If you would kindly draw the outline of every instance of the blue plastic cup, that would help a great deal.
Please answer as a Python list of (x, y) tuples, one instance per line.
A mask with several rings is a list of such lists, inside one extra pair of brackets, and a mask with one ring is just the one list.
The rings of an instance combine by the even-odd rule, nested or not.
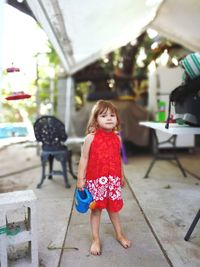
[(94, 200), (93, 199), (91, 194), (85, 187), (84, 190), (80, 190), (76, 189), (75, 196), (75, 207), (78, 212), (82, 213), (86, 213), (88, 211), (90, 203)]

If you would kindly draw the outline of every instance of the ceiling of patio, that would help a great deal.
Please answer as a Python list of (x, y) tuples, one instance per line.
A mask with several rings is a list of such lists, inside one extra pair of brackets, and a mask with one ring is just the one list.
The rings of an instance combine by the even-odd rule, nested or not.
[(169, 38), (173, 41), (178, 43), (193, 51), (200, 51), (200, 36), (199, 32), (200, 18), (200, 0), (139, 0), (135, 1), (131, 0), (84, 0), (74, 0), (26, 0), (34, 15), (44, 29), (57, 52), (67, 73), (72, 74), (100, 58), (104, 55), (129, 42), (134, 40), (148, 27), (155, 29), (163, 36)]

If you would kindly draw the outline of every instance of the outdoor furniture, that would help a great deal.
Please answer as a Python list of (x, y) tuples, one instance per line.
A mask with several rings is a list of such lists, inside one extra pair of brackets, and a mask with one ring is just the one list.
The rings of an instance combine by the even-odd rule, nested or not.
[[(172, 134), (172, 137), (178, 135), (191, 135), (193, 134), (200, 135), (200, 127), (192, 127), (188, 125), (180, 125), (175, 123), (171, 123), (169, 124), (169, 128), (166, 128), (166, 123), (161, 123), (148, 121), (144, 121), (139, 123), (140, 125), (148, 127), (154, 130), (159, 130), (167, 133)], [(193, 220), (191, 225), (184, 238), (185, 241), (188, 241), (196, 225), (200, 218), (200, 209), (195, 216), (195, 217)], [(151, 167), (151, 164), (145, 176), (148, 175), (149, 171), (150, 171), (153, 165), (153, 162), (152, 165)], [(179, 169), (180, 167), (181, 171), (185, 173), (183, 168), (180, 164)], [(175, 140), (176, 142), (176, 138), (173, 142), (174, 142), (174, 146), (176, 145)]]
[[(37, 141), (42, 143), (41, 159), (42, 167), (42, 177), (40, 182), (37, 186), (37, 189), (41, 187), (47, 175), (50, 180), (55, 175), (63, 175), (66, 188), (71, 188), (68, 179), (67, 170), (67, 166), (70, 173), (75, 180), (78, 177), (73, 173), (72, 164), (72, 152), (64, 143), (68, 138), (67, 134), (65, 130), (65, 126), (60, 120), (53, 116), (47, 115), (49, 116), (43, 116), (37, 119), (34, 125), (34, 130), (35, 136)], [(53, 164), (54, 158), (61, 163), (62, 170), (53, 170)], [(48, 175), (46, 172), (46, 164), (49, 163), (49, 170)]]
[[(11, 266), (8, 263), (8, 256), (7, 249), (9, 245), (16, 246), (20, 244), (28, 243), (28, 247), (29, 253), (31, 257), (31, 266), (38, 266), (39, 262), (38, 257), (38, 252), (37, 229), (37, 219), (36, 196), (32, 190), (26, 190), (24, 191), (18, 191), (14, 192), (2, 193), (0, 199), (0, 266), (3, 267)], [(13, 212), (18, 213), (18, 217), (22, 212), (23, 216), (27, 213), (27, 218), (20, 218), (19, 222), (17, 218), (10, 220), (9, 215), (13, 213)], [(30, 266), (29, 264), (25, 266)]]
[(185, 241), (188, 241), (196, 225), (200, 218), (200, 209), (199, 209), (195, 217), (192, 222), (192, 223), (189, 228), (187, 233), (186, 234), (184, 238)]
[[(184, 177), (188, 177), (187, 176), (176, 154), (176, 143), (177, 135), (173, 135), (168, 138), (167, 140), (160, 142), (159, 142), (155, 129), (152, 129), (152, 134), (154, 143), (153, 150), (153, 158), (145, 175), (144, 174), (144, 178), (148, 178), (148, 176), (154, 165), (157, 159), (158, 160), (175, 160), (178, 166)], [(166, 155), (166, 154), (161, 153), (160, 148), (163, 144), (170, 144), (171, 146), (171, 153)]]

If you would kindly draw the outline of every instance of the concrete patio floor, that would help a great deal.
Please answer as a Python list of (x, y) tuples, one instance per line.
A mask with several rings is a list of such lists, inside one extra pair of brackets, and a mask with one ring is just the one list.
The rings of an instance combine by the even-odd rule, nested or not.
[[(179, 155), (180, 160), (187, 172), (188, 177), (184, 178), (179, 170), (173, 162), (163, 161), (157, 161), (148, 179), (143, 178), (151, 160), (151, 155), (140, 155), (129, 158), (129, 163), (124, 168), (127, 181), (127, 185), (123, 192), (125, 205), (121, 213), (121, 219), (124, 232), (133, 241), (133, 246), (129, 249), (123, 249), (115, 239), (114, 232), (106, 212), (103, 212), (101, 228), (102, 248), (102, 255), (97, 257), (89, 255), (90, 237), (89, 212), (85, 214), (79, 214), (74, 210), (73, 203), (76, 181), (69, 176), (72, 189), (65, 189), (62, 176), (57, 176), (52, 180), (46, 179), (41, 189), (35, 189), (40, 179), (41, 172), (40, 159), (36, 153), (36, 148), (27, 142), (23, 144), (16, 144), (0, 150), (1, 169), (0, 174), (0, 193), (18, 190), (33, 189), (38, 199), (38, 229), (39, 261), (41, 267), (51, 267), (106, 266), (163, 267), (167, 266), (182, 267), (200, 267), (200, 223), (198, 223), (189, 241), (184, 241), (184, 237), (195, 215), (200, 207), (200, 196), (199, 192), (200, 180), (200, 153), (183, 153)], [(10, 266), (28, 266), (27, 261), (23, 259), (23, 253), (18, 253), (12, 248), (10, 252)], [(74, 159), (76, 170), (78, 157)]]

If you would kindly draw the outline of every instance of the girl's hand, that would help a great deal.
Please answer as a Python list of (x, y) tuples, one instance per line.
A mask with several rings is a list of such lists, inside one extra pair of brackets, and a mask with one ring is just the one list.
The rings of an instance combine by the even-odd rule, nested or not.
[(83, 177), (82, 179), (78, 179), (76, 187), (80, 190), (84, 190), (83, 189), (85, 185), (85, 181), (86, 181)]
[(121, 182), (121, 186), (123, 189), (126, 185), (126, 181), (124, 177), (122, 177)]

